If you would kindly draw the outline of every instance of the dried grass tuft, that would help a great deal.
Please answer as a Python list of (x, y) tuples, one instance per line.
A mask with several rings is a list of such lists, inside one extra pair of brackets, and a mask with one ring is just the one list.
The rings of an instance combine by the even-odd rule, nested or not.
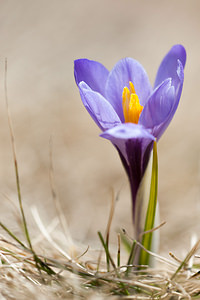
[[(82, 256), (76, 259), (68, 259), (57, 244), (56, 249), (52, 237), (49, 241), (51, 248), (49, 256), (43, 255), (36, 253), (38, 258), (55, 272), (50, 275), (43, 269), (38, 270), (32, 252), (24, 249), (19, 245), (10, 241), (8, 237), (0, 236), (0, 255), (1, 259), (0, 270), (0, 295), (6, 299), (26, 299), (29, 297), (33, 299), (99, 299), (119, 299), (159, 299), (196, 299), (200, 298), (200, 286), (199, 281), (200, 273), (197, 265), (189, 269), (188, 266), (189, 259), (194, 258), (199, 242), (199, 240), (183, 261), (179, 264), (175, 261), (155, 255), (160, 262), (160, 269), (150, 269), (144, 266), (144, 268), (139, 270), (136, 266), (131, 266), (131, 270), (127, 276), (126, 270), (128, 266), (124, 265), (116, 268), (110, 266), (110, 272), (106, 271), (106, 262), (101, 262), (98, 266), (98, 258), (91, 257), (95, 255), (90, 253), (90, 250)], [(44, 236), (48, 237), (49, 233), (46, 232)], [(91, 256), (89, 261), (87, 255)]]

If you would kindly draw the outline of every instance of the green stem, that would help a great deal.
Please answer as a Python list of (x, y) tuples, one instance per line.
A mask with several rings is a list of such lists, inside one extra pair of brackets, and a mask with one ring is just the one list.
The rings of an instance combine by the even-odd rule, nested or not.
[[(151, 180), (150, 193), (148, 206), (146, 216), (145, 224), (144, 229), (144, 233), (142, 239), (142, 244), (144, 248), (151, 251), (152, 247), (152, 238), (153, 232), (150, 231), (154, 228), (155, 217), (157, 204), (157, 200), (158, 180), (158, 166), (157, 149), (157, 145), (155, 141), (154, 143), (153, 150), (153, 154), (152, 171)], [(149, 253), (148, 253), (143, 249), (141, 249), (140, 252), (139, 261), (139, 265), (149, 265), (150, 257)]]

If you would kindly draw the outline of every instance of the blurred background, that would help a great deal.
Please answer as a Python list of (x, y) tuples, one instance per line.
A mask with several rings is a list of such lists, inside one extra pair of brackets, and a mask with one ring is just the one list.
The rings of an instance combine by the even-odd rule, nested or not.
[(161, 231), (161, 253), (173, 252), (179, 256), (190, 248), (191, 237), (195, 234), (200, 238), (200, 176), (199, 167), (200, 157), (199, 153), (200, 143), (199, 121), (200, 107), (199, 91), (200, 81), (200, 62), (199, 58), (200, 48), (199, 32), (200, 28), (200, 2), (196, 0), (191, 1), (183, 0), (165, 0), (138, 1), (132, 0), (23, 0), (0, 0), (0, 174), (1, 220), (15, 232), (19, 230), (14, 214), (16, 208), (12, 205), (17, 203), (17, 195), (10, 138), (4, 96), (4, 61), (8, 59), (8, 95), (15, 136), (23, 202), (33, 236), (37, 230), (30, 209), (32, 205), (36, 206), (45, 225), (50, 224), (57, 214), (53, 200), (49, 179), (50, 160), (49, 155), (49, 140), (52, 139), (53, 159), (55, 182), (62, 208), (70, 227), (70, 231), (74, 239), (88, 245), (98, 240), (97, 231), (105, 229), (110, 206), (112, 191), (119, 194), (112, 227), (113, 240), (116, 241), (115, 230), (124, 227), (131, 236), (132, 232), (131, 207), (128, 182), (116, 150), (109, 142), (99, 137), (100, 131), (83, 106), (73, 77), (73, 60), (79, 58), (87, 58), (99, 61), (110, 70), (120, 58), (129, 56), (139, 60), (147, 71), (153, 84), (159, 64), (172, 45), (179, 43), (183, 44), (187, 51), (187, 60), (183, 93), (176, 115), (159, 143), (159, 196), (161, 220), (167, 222)]

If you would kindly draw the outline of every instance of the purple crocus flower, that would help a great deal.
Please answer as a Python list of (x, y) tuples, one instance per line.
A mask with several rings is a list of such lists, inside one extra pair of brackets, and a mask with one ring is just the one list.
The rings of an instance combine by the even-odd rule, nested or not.
[(110, 72), (101, 64), (97, 62), (85, 59), (79, 59), (75, 61), (75, 70), (74, 68), (75, 79), (79, 89), (81, 98), (84, 105), (93, 119), (103, 132), (101, 136), (111, 141), (117, 149), (129, 179), (132, 197), (133, 219), (135, 221), (135, 206), (137, 193), (148, 163), (152, 149), (154, 141), (159, 139), (169, 124), (173, 117), (178, 105), (183, 87), (184, 73), (183, 69), (185, 65), (186, 57), (186, 53), (184, 47), (180, 45), (175, 45), (169, 51), (161, 63), (156, 76), (154, 88), (152, 88), (145, 70), (139, 62), (131, 58), (125, 58), (119, 61)]

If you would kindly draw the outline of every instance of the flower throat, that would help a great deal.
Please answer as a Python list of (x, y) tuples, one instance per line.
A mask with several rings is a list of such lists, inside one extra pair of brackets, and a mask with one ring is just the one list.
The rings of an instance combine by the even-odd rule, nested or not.
[(122, 102), (123, 112), (125, 120), (125, 123), (129, 123), (127, 122), (138, 124), (139, 118), (141, 113), (143, 109), (143, 106), (140, 105), (139, 99), (135, 91), (135, 89), (133, 84), (130, 80), (129, 82), (129, 89), (126, 87), (124, 87), (122, 95)]

